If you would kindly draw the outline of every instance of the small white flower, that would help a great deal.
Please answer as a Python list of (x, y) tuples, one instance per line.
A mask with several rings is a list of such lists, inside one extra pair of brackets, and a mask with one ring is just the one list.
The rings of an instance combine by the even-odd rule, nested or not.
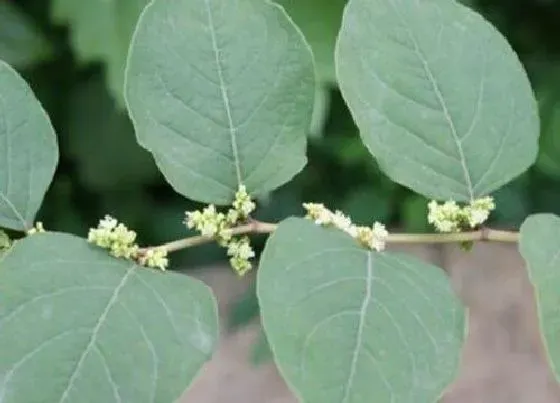
[(351, 237), (356, 239), (358, 236), (358, 228), (356, 225), (352, 224), (345, 230), (346, 233), (351, 236)]
[(428, 222), (434, 225), (439, 232), (455, 232), (459, 230), (462, 219), (462, 209), (453, 201), (447, 201), (440, 206), (436, 201), (432, 200), (428, 205)]
[(250, 245), (249, 237), (245, 237), (240, 239), (234, 239), (230, 241), (227, 247), (228, 248), (227, 253), (230, 257), (230, 262), (234, 270), (240, 275), (244, 275), (247, 271), (251, 269), (251, 264), (249, 260), (255, 256), (254, 252)]
[(31, 235), (37, 233), (44, 233), (45, 231), (44, 227), (42, 222), (37, 222), (34, 227), (30, 229), (27, 231), (27, 235)]
[(354, 239), (358, 241), (358, 243), (367, 248), (379, 251), (384, 250), (388, 233), (384, 225), (376, 221), (371, 227), (359, 227), (352, 223), (350, 218), (338, 210), (333, 213), (322, 204), (318, 203), (304, 203), (303, 205), (307, 212), (306, 218), (313, 220), (316, 224), (324, 226), (333, 226), (338, 229), (343, 231)]
[(313, 220), (315, 224), (320, 225), (330, 225), (333, 220), (333, 213), (322, 204), (320, 203), (304, 203), (303, 206), (307, 211), (306, 218)]
[(240, 215), (238, 211), (234, 209), (230, 209), (227, 214), (227, 220), (229, 224), (235, 224), (239, 221), (240, 217)]
[(158, 268), (163, 271), (167, 268), (169, 261), (167, 257), (167, 250), (161, 246), (160, 248), (156, 248), (148, 249), (145, 253), (141, 259), (142, 264), (148, 267)]
[(473, 228), (483, 223), (488, 219), (490, 212), (486, 210), (476, 209), (469, 209), (468, 212), (468, 218), (471, 228)]
[(484, 223), (488, 218), (495, 205), (491, 196), (489, 196), (472, 201), (469, 205), (462, 208), (458, 206), (456, 202), (452, 201), (448, 201), (440, 205), (435, 201), (431, 201), (428, 205), (428, 222), (434, 225), (439, 232), (457, 232), (467, 227), (473, 228)]
[(342, 212), (337, 210), (334, 214), (331, 215), (331, 223), (337, 228), (346, 232), (349, 230), (352, 225), (351, 219), (343, 214)]
[(384, 225), (378, 222), (375, 222), (372, 228), (372, 238), (370, 243), (370, 247), (378, 251), (385, 250), (386, 240), (389, 234)]
[(443, 219), (439, 221), (436, 221), (434, 224), (435, 226), (438, 231), (444, 233), (455, 232), (458, 230), (458, 226), (456, 222), (448, 220)]
[(247, 193), (245, 185), (240, 185), (239, 189), (236, 193), (235, 198), (233, 205), (235, 211), (237, 211), (241, 218), (247, 218), (251, 212), (255, 210), (256, 205), (251, 199), (250, 195)]
[(100, 220), (98, 227), (99, 229), (112, 230), (117, 226), (118, 222), (117, 220), (109, 215), (105, 215), (104, 219)]
[(139, 247), (135, 244), (136, 236), (136, 232), (130, 230), (123, 224), (108, 215), (106, 215), (104, 219), (100, 220), (97, 228), (91, 228), (88, 233), (88, 241), (102, 248), (108, 249), (111, 255), (118, 258), (133, 259), (137, 257)]
[(209, 237), (213, 237), (218, 231), (218, 226), (216, 222), (212, 221), (206, 221), (202, 223), (201, 224), (198, 228), (201, 233), (202, 236)]
[(491, 211), (495, 209), (495, 204), (491, 196), (486, 196), (486, 197), (475, 200), (468, 206), (464, 209), (466, 218), (468, 221), (471, 228), (473, 228), (484, 223), (489, 217)]
[(387, 238), (389, 234), (385, 227), (382, 223), (376, 222), (375, 222), (373, 226), (373, 235), (377, 238), (383, 240)]

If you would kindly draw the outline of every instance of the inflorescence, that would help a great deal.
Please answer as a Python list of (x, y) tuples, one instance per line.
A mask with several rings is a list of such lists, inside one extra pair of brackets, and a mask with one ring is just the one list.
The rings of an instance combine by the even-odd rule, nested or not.
[(104, 219), (100, 220), (97, 228), (90, 229), (88, 236), (88, 241), (102, 248), (107, 249), (113, 257), (136, 261), (140, 264), (149, 267), (158, 268), (164, 271), (168, 265), (167, 251), (164, 247), (157, 248), (153, 248), (141, 253), (139, 247), (136, 243), (137, 233), (128, 229), (124, 224), (120, 223), (113, 217), (106, 215)]
[(35, 226), (27, 231), (27, 235), (32, 235), (38, 233), (44, 233), (45, 231), (44, 227), (42, 222), (36, 222)]
[(233, 236), (232, 228), (248, 220), (250, 213), (257, 207), (247, 192), (245, 186), (241, 185), (236, 193), (232, 206), (225, 214), (217, 211), (215, 206), (212, 203), (201, 211), (192, 211), (186, 212), (186, 216), (185, 223), (189, 229), (196, 229), (203, 236), (216, 240), (220, 246), (227, 248), (227, 253), (230, 258), (229, 261), (233, 268), (239, 275), (243, 275), (252, 268), (250, 260), (255, 254), (252, 248), (248, 237), (237, 238)]
[(459, 232), (466, 229), (473, 229), (482, 224), (487, 220), (490, 214), (495, 208), (495, 204), (491, 196), (487, 196), (473, 201), (468, 205), (461, 207), (454, 201), (451, 200), (439, 205), (434, 199), (428, 205), (428, 222), (434, 226), (438, 232), (446, 233)]
[(316, 224), (327, 227), (334, 227), (343, 231), (358, 241), (359, 244), (367, 248), (378, 251), (382, 251), (385, 247), (386, 240), (388, 233), (384, 225), (376, 221), (371, 227), (362, 227), (354, 225), (349, 217), (345, 215), (339, 210), (332, 212), (322, 204), (318, 203), (304, 203), (303, 205), (307, 212), (306, 218), (313, 220)]
[[(185, 212), (185, 225), (190, 229), (195, 229), (205, 238), (216, 241), (221, 247), (225, 248), (233, 269), (241, 276), (252, 269), (251, 259), (255, 257), (255, 253), (251, 246), (248, 236), (242, 234), (251, 232), (251, 225), (241, 226), (249, 221), (250, 215), (255, 209), (256, 205), (248, 194), (244, 185), (240, 185), (230, 209), (226, 212), (219, 212), (212, 203), (201, 210)], [(169, 263), (167, 256), (169, 250), (164, 246), (140, 249), (136, 242), (137, 234), (107, 214), (99, 223), (97, 228), (89, 229), (88, 241), (100, 247), (107, 249), (112, 256), (135, 261), (144, 266), (165, 270)], [(434, 225), (438, 232), (451, 233), (474, 228), (484, 223), (495, 208), (495, 204), (491, 195), (474, 201), (462, 207), (452, 200), (439, 204), (434, 200), (428, 203), (428, 222)], [(348, 216), (338, 210), (333, 212), (320, 203), (304, 203), (303, 206), (307, 212), (305, 217), (320, 226), (337, 228), (356, 240), (361, 246), (371, 250), (381, 251), (385, 249), (389, 234), (383, 223), (375, 222), (371, 227), (354, 225)], [(42, 224), (38, 223), (28, 233), (44, 232)], [(9, 240), (0, 237), (0, 249), (9, 247)]]

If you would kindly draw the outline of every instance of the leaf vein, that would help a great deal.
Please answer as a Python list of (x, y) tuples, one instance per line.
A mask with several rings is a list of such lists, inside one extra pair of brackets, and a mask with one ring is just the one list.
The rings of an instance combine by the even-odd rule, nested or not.
[(94, 346), (99, 333), (110, 311), (117, 300), (121, 291), (125, 286), (130, 275), (134, 272), (136, 265), (132, 265), (126, 272), (110, 297), (104, 310), (101, 314), (97, 322), (92, 331), (90, 338), (75, 367), (61, 396), (59, 403), (64, 402), (67, 398), (69, 393), (86, 358), (90, 351)]
[(217, 41), (216, 34), (211, 7), (209, 1), (210, 0), (205, 0), (206, 9), (208, 18), (208, 22), (215, 59), (218, 77), (224, 108), (227, 116), (230, 136), (232, 151), (235, 162), (236, 174), (238, 182), (238, 186), (242, 184), (242, 174), (236, 135), (236, 129), (233, 121), (228, 90), (224, 79), (223, 68), (221, 58), (221, 52)]
[(356, 338), (356, 343), (353, 352), (349, 375), (344, 387), (343, 403), (347, 403), (350, 398), (350, 392), (353, 385), (355, 375), (358, 361), (363, 342), (363, 336), (366, 318), (372, 295), (372, 284), (374, 275), (373, 272), (372, 253), (367, 253), (367, 264), (365, 296), (364, 296), (360, 310), (358, 328)]
[(417, 41), (403, 17), (396, 6), (393, 0), (388, 0), (389, 3), (405, 29), (414, 47), (414, 51), (421, 62), (427, 77), (431, 84), (435, 94), (441, 106), (442, 111), (449, 126), (452, 137), (456, 145), (463, 172), (466, 186), (471, 200), (474, 200), (474, 190), (472, 184), (471, 178), (463, 148), (454, 122), (446, 103), (438, 83), (432, 72), (425, 55), (423, 54)]

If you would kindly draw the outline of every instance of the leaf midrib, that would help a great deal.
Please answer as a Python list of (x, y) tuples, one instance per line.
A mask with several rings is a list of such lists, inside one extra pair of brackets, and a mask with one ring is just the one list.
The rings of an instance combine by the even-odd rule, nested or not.
[(367, 314), (367, 310), (370, 304), (372, 293), (373, 270), (372, 265), (372, 253), (367, 253), (367, 265), (366, 284), (365, 295), (360, 310), (359, 320), (355, 347), (352, 355), (352, 359), (348, 378), (344, 388), (343, 403), (348, 403), (350, 396), (350, 392), (353, 384), (361, 349), (362, 349), (363, 339), (363, 334), (365, 326), (365, 322)]
[(24, 229), (27, 228), (27, 223), (26, 221), (13, 204), (7, 197), (3, 192), (0, 192), (0, 197), (5, 203), (13, 212), (16, 217), (21, 223)]
[(432, 72), (425, 56), (422, 52), (417, 41), (403, 17), (394, 3), (393, 0), (387, 0), (397, 16), (414, 46), (414, 52), (422, 64), (423, 68), (441, 107), (445, 118), (449, 126), (451, 134), (457, 149), (461, 163), (462, 169), (470, 200), (474, 200), (474, 191), (469, 171), (467, 165), (466, 157), (454, 123), (446, 104), (436, 79)]
[(134, 264), (127, 270), (112, 294), (92, 331), (90, 338), (75, 367), (61, 396), (59, 403), (63, 403), (67, 398), (69, 393), (73, 386), (77, 376), (87, 356), (92, 349), (95, 346), (98, 334), (104, 323), (108, 315), (119, 296), (120, 292), (125, 286), (129, 277), (134, 271), (136, 269), (136, 265)]
[(217, 71), (218, 78), (223, 104), (227, 117), (231, 144), (235, 167), (238, 186), (242, 184), (242, 176), (236, 134), (236, 128), (233, 122), (229, 96), (226, 84), (224, 79), (223, 68), (220, 53), (221, 53), (217, 41), (213, 17), (209, 0), (205, 0), (205, 4), (208, 17), (208, 22)]

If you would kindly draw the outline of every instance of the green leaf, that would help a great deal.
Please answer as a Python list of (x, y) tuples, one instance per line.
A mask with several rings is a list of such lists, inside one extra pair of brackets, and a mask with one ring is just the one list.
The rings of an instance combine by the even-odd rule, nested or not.
[(149, 0), (131, 0), (123, 1), (89, 0), (85, 2), (80, 2), (73, 0), (54, 0), (52, 4), (52, 19), (59, 24), (68, 24), (71, 28), (71, 43), (78, 60), (83, 63), (87, 63), (100, 61), (105, 63), (108, 85), (117, 101), (124, 107), (123, 89), (124, 81), (124, 73), (129, 45), (139, 15)]
[(27, 84), (14, 69), (0, 60), (0, 153), (1, 157), (0, 162), (0, 226), (16, 230), (24, 230), (32, 227), (35, 216), (41, 204), (47, 189), (52, 180), (58, 160), (58, 148), (56, 135), (47, 115)]
[(132, 42), (127, 70), (126, 91), (127, 102), (139, 143), (152, 152), (161, 171), (177, 192), (194, 200), (207, 203), (230, 204), (241, 182), (253, 196), (263, 194), (291, 180), (305, 165), (306, 134), (310, 127), (314, 93), (314, 73), (312, 54), (303, 37), (280, 7), (268, 2), (249, 0), (224, 1), (220, 0), (156, 0), (147, 7), (141, 17)]
[(521, 226), (519, 248), (521, 253), (527, 264), (530, 279), (535, 289), (541, 332), (544, 336), (549, 359), (556, 375), (560, 377), (560, 346), (558, 342), (560, 335), (560, 323), (558, 319), (560, 312), (560, 294), (558, 290), (560, 286), (560, 218), (552, 214), (536, 214), (528, 217)]
[(11, 65), (23, 68), (44, 60), (52, 55), (52, 50), (47, 40), (32, 22), (10, 1), (0, 1), (0, 58)]
[(82, 239), (66, 234), (47, 233), (34, 235), (16, 243), (0, 263), (0, 400), (5, 403), (28, 402), (175, 402), (211, 355), (218, 339), (216, 302), (205, 285), (184, 275), (143, 268), (129, 262), (112, 258), (103, 250), (95, 248)]
[(76, 168), (81, 182), (91, 189), (97, 191), (105, 191), (117, 188), (127, 188), (148, 184), (159, 178), (159, 172), (150, 154), (137, 143), (132, 124), (125, 112), (117, 108), (100, 79), (93, 79), (78, 87), (72, 96), (69, 108), (69, 118), (67, 141), (69, 155), (73, 157), (76, 164)]
[(293, 20), (301, 29), (312, 48), (314, 54), (316, 70), (319, 81), (323, 83), (336, 83), (336, 77), (334, 63), (334, 52), (337, 35), (340, 27), (343, 10), (348, 0), (276, 0), (276, 3), (282, 5)]
[(337, 72), (342, 93), (360, 129), (362, 139), (381, 167), (393, 180), (429, 198), (465, 201), (489, 194), (525, 171), (537, 158), (539, 123), (536, 103), (526, 74), (516, 55), (501, 34), (477, 13), (452, 0), (384, 0), (373, 2), (369, 0), (350, 0), (345, 12), (336, 50)]
[(370, 252), (358, 246), (354, 240), (339, 230), (321, 228), (306, 220), (293, 218), (283, 222), (267, 242), (258, 273), (257, 291), (264, 329), (275, 359), (283, 376), (301, 400), (307, 403), (329, 403), (388, 402), (433, 403), (456, 373), (463, 337), (464, 322), (463, 311), (442, 270), (402, 254)]

